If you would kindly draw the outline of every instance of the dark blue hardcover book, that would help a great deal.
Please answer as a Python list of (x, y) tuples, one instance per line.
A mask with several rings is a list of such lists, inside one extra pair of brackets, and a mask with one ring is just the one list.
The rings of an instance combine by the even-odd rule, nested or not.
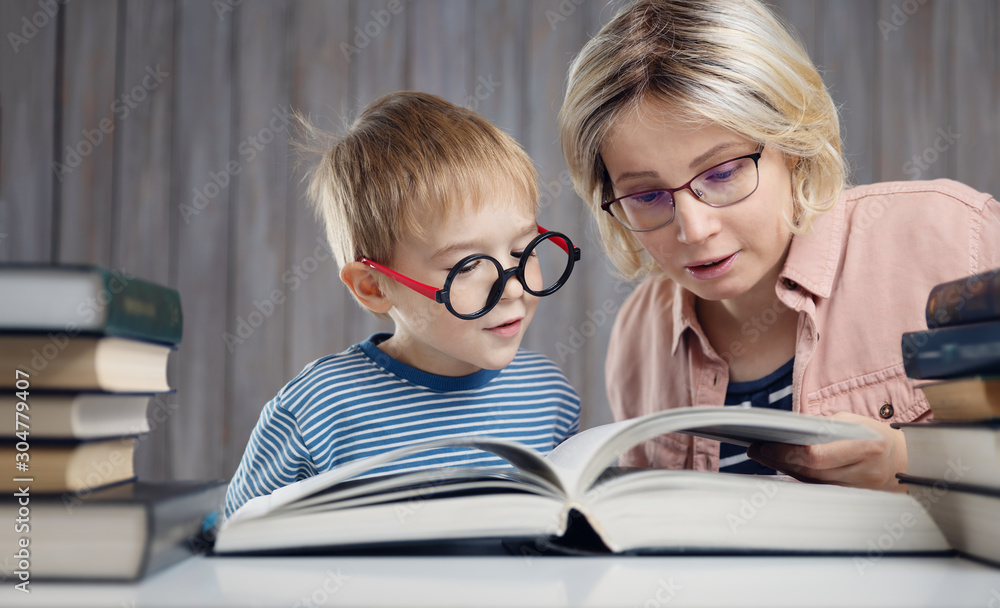
[(905, 372), (910, 379), (944, 379), (978, 375), (1000, 374), (1000, 320), (984, 322), (935, 328), (922, 331), (907, 332), (902, 335), (901, 346)]
[(925, 312), (928, 328), (963, 324), (1000, 319), (1000, 267), (986, 272), (973, 275), (936, 285), (929, 294)]

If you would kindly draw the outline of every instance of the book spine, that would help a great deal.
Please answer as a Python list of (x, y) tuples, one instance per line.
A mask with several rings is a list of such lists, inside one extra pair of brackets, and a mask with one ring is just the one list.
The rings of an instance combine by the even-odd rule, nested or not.
[(937, 285), (930, 291), (925, 312), (926, 321), (929, 328), (949, 326), (1000, 319), (1000, 268)]
[(107, 314), (103, 331), (106, 334), (172, 344), (176, 344), (181, 341), (183, 330), (183, 319), (179, 293), (171, 288), (135, 278), (129, 278), (101, 269), (103, 287), (109, 298)]
[(907, 377), (914, 379), (946, 379), (984, 374), (991, 375), (1000, 373), (1000, 322), (986, 322), (903, 333), (901, 343), (904, 367)]
[(931, 478), (912, 475), (905, 473), (897, 473), (895, 477), (903, 483), (908, 484), (929, 487), (938, 488), (942, 487), (947, 490), (995, 497), (1000, 498), (1000, 489), (987, 485), (966, 483), (959, 481), (951, 481), (943, 479)]
[(207, 516), (212, 513), (220, 513), (223, 508), (226, 484), (209, 485), (206, 483), (203, 487), (165, 500), (150, 502), (147, 507), (147, 542), (139, 572), (142, 577), (157, 572), (194, 554), (206, 551), (214, 540), (215, 531), (211, 531), (212, 537), (208, 538), (204, 535), (203, 524)]

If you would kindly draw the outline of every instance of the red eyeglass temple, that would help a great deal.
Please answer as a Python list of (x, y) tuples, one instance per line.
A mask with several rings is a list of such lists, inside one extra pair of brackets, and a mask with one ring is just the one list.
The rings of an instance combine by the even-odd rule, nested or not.
[[(559, 237), (554, 237), (549, 239), (556, 244), (561, 248), (568, 254), (572, 255), (572, 252), (570, 252), (569, 247), (565, 240)], [(539, 234), (543, 234), (548, 231), (539, 225), (537, 225), (537, 229)]]
[[(439, 289), (432, 286), (421, 283), (388, 268), (374, 261), (362, 256), (358, 261), (375, 270), (386, 275), (402, 284), (431, 299), (437, 301), (437, 294)], [(565, 240), (559, 237), (553, 237), (550, 240), (563, 249), (567, 254), (571, 254), (569, 247)], [(537, 230), (540, 235), (549, 232), (541, 226), (537, 224)]]
[(388, 268), (374, 261), (362, 256), (358, 261), (375, 270), (391, 278), (417, 292), (433, 300), (437, 301), (436, 293), (440, 290), (435, 287), (421, 283)]

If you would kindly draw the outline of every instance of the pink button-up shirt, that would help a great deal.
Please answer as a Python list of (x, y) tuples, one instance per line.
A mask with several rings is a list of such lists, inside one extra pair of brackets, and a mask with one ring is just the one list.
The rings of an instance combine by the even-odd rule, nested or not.
[[(935, 284), (1000, 267), (1000, 205), (990, 196), (948, 179), (924, 182), (889, 182), (845, 190), (837, 206), (817, 219), (811, 234), (794, 237), (775, 289), (779, 303), (741, 328), (744, 339), (718, 352), (710, 345), (695, 315), (695, 296), (662, 275), (649, 277), (631, 294), (617, 315), (606, 360), (606, 380), (610, 405), (617, 419), (631, 418), (667, 408), (723, 404), (729, 379), (728, 360), (745, 354), (746, 345), (767, 338), (767, 329), (781, 315), (796, 314), (798, 319), (793, 376), (793, 411), (817, 415), (848, 411), (888, 422), (910, 422), (928, 416), (928, 402), (906, 377), (902, 364), (901, 333), (926, 329), (924, 310), (929, 292)], [(718, 443), (707, 439), (672, 433), (644, 443), (623, 456), (622, 465), (718, 470)]]

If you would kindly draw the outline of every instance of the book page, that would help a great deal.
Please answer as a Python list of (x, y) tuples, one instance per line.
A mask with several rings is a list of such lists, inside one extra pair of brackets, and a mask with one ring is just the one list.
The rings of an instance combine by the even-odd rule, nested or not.
[(775, 410), (714, 406), (696, 406), (668, 410), (587, 430), (561, 443), (546, 457), (559, 471), (564, 478), (571, 479), (570, 496), (579, 499), (594, 483), (605, 469), (613, 464), (621, 454), (642, 442), (663, 434), (674, 432), (684, 432), (744, 445), (754, 442), (777, 442), (801, 445), (810, 445), (846, 439), (877, 439), (878, 435), (873, 431), (860, 425), (825, 418)]
[(454, 437), (414, 444), (341, 466), (275, 490), (271, 494), (256, 497), (248, 501), (228, 518), (227, 522), (261, 517), (291, 503), (296, 502), (340, 483), (361, 475), (386, 463), (402, 459), (418, 452), (445, 447), (468, 447), (492, 453), (500, 457), (522, 472), (540, 477), (559, 490), (564, 492), (566, 488), (560, 476), (540, 454), (524, 445), (507, 440), (483, 435)]
[[(579, 479), (583, 477), (587, 468), (595, 461), (603, 462), (607, 459), (603, 456), (606, 451), (605, 445), (634, 425), (637, 419), (632, 419), (603, 425), (584, 430), (564, 441), (553, 449), (545, 458), (554, 465), (560, 475), (564, 480), (565, 487), (569, 488), (572, 496), (580, 496), (573, 493)], [(608, 466), (614, 463), (609, 461)], [(614, 455), (613, 460), (618, 457)]]

